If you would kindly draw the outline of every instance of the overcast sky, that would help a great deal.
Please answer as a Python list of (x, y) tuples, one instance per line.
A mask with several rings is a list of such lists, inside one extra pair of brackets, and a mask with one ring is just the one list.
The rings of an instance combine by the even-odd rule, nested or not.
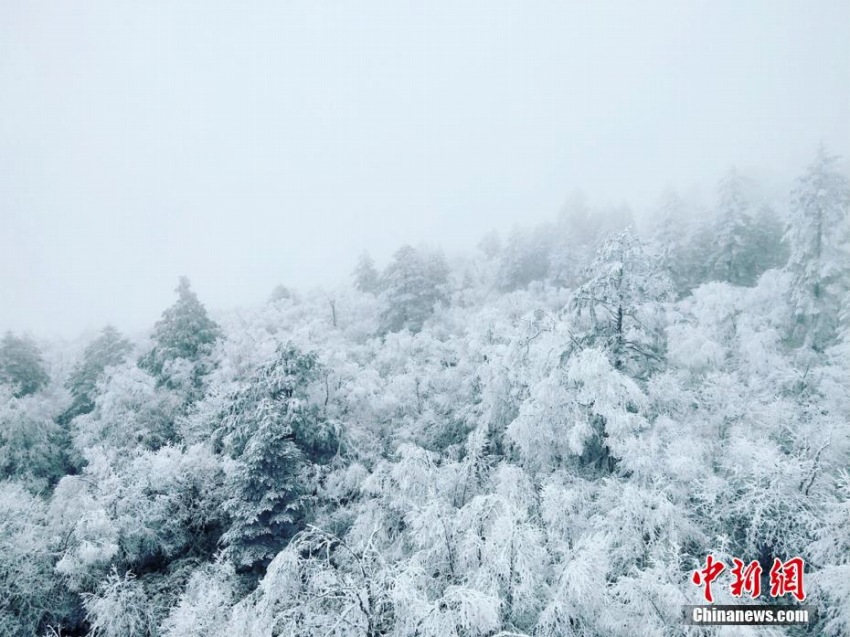
[(67, 1), (3, 0), (0, 4), (0, 329), (26, 330), (38, 336), (68, 336), (111, 322), (126, 330), (145, 329), (172, 300), (178, 275), (186, 273), (209, 308), (259, 303), (278, 282), (297, 287), (344, 281), (363, 248), (382, 262), (402, 243), (430, 242), (451, 251), (474, 245), (484, 232), (552, 218), (570, 193), (581, 188), (590, 201), (650, 206), (665, 187), (710, 183), (729, 165), (771, 173), (798, 170), (821, 142), (845, 155), (850, 143), (850, 1), (564, 2), (359, 2)]

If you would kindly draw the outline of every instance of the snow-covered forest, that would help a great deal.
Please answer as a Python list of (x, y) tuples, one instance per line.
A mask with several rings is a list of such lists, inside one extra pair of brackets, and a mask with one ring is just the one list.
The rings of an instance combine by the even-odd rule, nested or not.
[[(772, 627), (696, 628), (681, 624), (682, 605), (702, 603), (702, 590), (690, 581), (707, 556), (760, 561), (766, 574), (775, 558), (804, 557), (808, 600), (820, 613), (809, 634), (850, 635), (850, 192), (844, 161), (822, 150), (776, 201), (761, 196), (757, 181), (730, 170), (706, 204), (669, 192), (639, 224), (627, 208), (605, 208), (574, 198), (549, 224), (487, 235), (464, 255), (448, 257), (435, 247), (402, 245), (381, 268), (365, 253), (346, 284), (313, 291), (285, 281), (261, 307), (210, 313), (184, 277), (173, 302), (146, 334), (125, 334), (106, 326), (94, 339), (69, 343), (9, 331), (0, 342), (0, 628), (2, 636), (193, 637), (385, 637), (652, 636), (687, 634), (788, 634)], [(728, 587), (715, 585), (715, 602), (733, 603)]]

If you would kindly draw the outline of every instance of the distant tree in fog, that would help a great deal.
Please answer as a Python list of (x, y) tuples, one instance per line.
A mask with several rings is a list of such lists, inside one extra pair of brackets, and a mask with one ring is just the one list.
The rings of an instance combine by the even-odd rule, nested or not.
[(438, 252), (430, 253), (405, 245), (396, 252), (381, 277), (382, 292), (381, 297), (383, 306), (379, 320), (381, 333), (395, 332), (405, 329), (415, 333), (421, 330), (425, 321), (433, 312), (436, 304), (447, 300), (448, 267), (442, 254)]
[(356, 289), (362, 292), (375, 294), (378, 290), (380, 285), (380, 279), (379, 274), (375, 267), (374, 262), (370, 255), (364, 252), (359, 258), (353, 273), (354, 279), (354, 285)]
[(18, 398), (36, 393), (46, 386), (50, 380), (45, 368), (38, 346), (29, 338), (25, 336), (16, 336), (11, 332), (7, 332), (0, 343), (0, 383), (9, 386), (13, 395)]
[(790, 246), (790, 255), (787, 267), (792, 276), (794, 313), (798, 331), (814, 349), (820, 349), (832, 339), (835, 333), (841, 303), (850, 288), (850, 228), (848, 222), (848, 207), (850, 203), (850, 186), (846, 175), (839, 166), (837, 157), (828, 155), (824, 149), (820, 149), (815, 159), (798, 180), (792, 195), (792, 202), (786, 238)]
[(754, 281), (753, 255), (750, 244), (750, 240), (754, 233), (753, 220), (749, 213), (751, 205), (746, 190), (747, 184), (743, 176), (733, 169), (722, 178), (718, 187), (718, 207), (708, 252), (707, 271), (711, 280), (727, 281), (736, 285), (751, 285)]
[(787, 262), (789, 254), (788, 245), (784, 240), (784, 233), (783, 224), (773, 208), (768, 205), (762, 205), (754, 217), (753, 237), (751, 241), (751, 248), (753, 252), (753, 258), (752, 263), (755, 275), (758, 276), (770, 269), (783, 267)]
[(502, 249), (502, 242), (498, 233), (494, 229), (483, 236), (478, 244), (478, 248), (488, 259), (492, 259), (498, 256)]
[(290, 299), (292, 295), (291, 291), (287, 287), (283, 285), (277, 285), (273, 290), (269, 297), (269, 301), (273, 303), (286, 299)]
[(127, 355), (132, 349), (132, 345), (113, 326), (107, 326), (102, 331), (100, 335), (85, 348), (82, 359), (74, 367), (65, 384), (73, 398), (73, 404), (66, 414), (66, 419), (78, 415), (91, 412), (94, 406), (98, 382), (103, 378), (106, 368), (118, 365), (124, 361)]
[(510, 291), (524, 288), (531, 282), (544, 280), (548, 275), (550, 268), (550, 255), (552, 244), (553, 234), (548, 227), (540, 227), (529, 231), (514, 227), (502, 250), (497, 275), (498, 286), (504, 291)]

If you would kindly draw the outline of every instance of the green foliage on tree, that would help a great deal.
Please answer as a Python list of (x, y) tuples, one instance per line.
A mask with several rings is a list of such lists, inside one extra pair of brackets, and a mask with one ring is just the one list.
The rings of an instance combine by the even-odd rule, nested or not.
[(279, 347), (272, 361), (260, 367), (245, 387), (232, 394), (227, 402), (220, 438), (224, 449), (236, 462), (229, 484), (229, 496), (224, 506), (232, 521), (222, 538), (227, 555), (242, 569), (262, 569), (299, 529), (305, 512), (308, 485), (304, 483), (302, 473), (307, 463), (332, 447), (332, 434), (320, 421), (318, 410), (308, 399), (308, 386), (318, 378), (320, 367), (314, 354), (302, 352), (291, 344)]
[[(177, 288), (178, 300), (170, 307), (166, 309), (154, 328), (152, 349), (140, 360), (139, 364), (162, 382), (168, 381), (170, 374), (169, 365), (177, 361), (196, 363), (211, 352), (213, 346), (222, 334), (216, 322), (209, 318), (206, 309), (191, 289), (189, 280), (185, 277), (181, 277)], [(203, 370), (195, 366), (196, 376), (202, 374)]]

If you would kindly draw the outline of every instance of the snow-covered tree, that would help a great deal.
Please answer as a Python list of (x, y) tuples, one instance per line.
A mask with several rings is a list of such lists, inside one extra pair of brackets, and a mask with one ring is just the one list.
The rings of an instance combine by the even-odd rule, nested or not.
[(647, 246), (649, 252), (657, 259), (659, 267), (666, 272), (671, 279), (678, 294), (683, 296), (696, 284), (701, 282), (706, 259), (696, 253), (703, 247), (693, 238), (698, 229), (695, 217), (698, 216), (698, 208), (694, 203), (687, 201), (676, 191), (668, 190), (661, 197), (649, 222)]
[(107, 368), (121, 364), (132, 349), (132, 345), (113, 326), (107, 326), (102, 331), (99, 336), (85, 348), (82, 359), (75, 365), (65, 384), (72, 396), (74, 402), (66, 414), (66, 418), (71, 418), (78, 415), (91, 412), (94, 406), (98, 383), (102, 380), (104, 373)]
[(53, 571), (53, 561), (50, 532), (46, 524), (46, 505), (42, 499), (30, 493), (21, 485), (13, 481), (0, 480), (0, 634), (10, 637), (28, 637), (39, 634), (50, 623), (61, 616), (65, 610), (61, 587)]
[(577, 340), (583, 346), (601, 347), (609, 352), (614, 368), (641, 375), (659, 365), (662, 359), (664, 344), (663, 324), (659, 321), (659, 304), (672, 298), (672, 284), (668, 276), (648, 253), (640, 240), (631, 231), (627, 230), (605, 241), (589, 269), (590, 279), (573, 293), (570, 307), (575, 314), (575, 325), (578, 329)]
[(222, 538), (229, 557), (240, 568), (263, 568), (297, 531), (302, 523), (308, 490), (303, 471), (306, 460), (312, 456), (317, 459), (334, 448), (333, 431), (320, 420), (318, 411), (308, 397), (309, 384), (318, 378), (319, 368), (315, 355), (301, 352), (290, 344), (279, 347), (273, 359), (261, 367), (243, 388), (235, 392), (226, 404), (219, 436), (225, 452), (236, 461), (229, 478), (228, 487), (229, 494), (224, 505), (232, 523)]
[(84, 595), (84, 602), (87, 612), (87, 619), (91, 627), (89, 633), (90, 637), (149, 637), (157, 633), (157, 618), (142, 584), (134, 574), (129, 572), (122, 576), (113, 571), (104, 581), (97, 592)]
[(48, 384), (50, 379), (47, 373), (38, 347), (33, 340), (25, 336), (16, 336), (11, 332), (7, 332), (0, 342), (0, 383), (9, 387), (13, 395), (18, 398), (38, 392)]
[(278, 284), (272, 291), (269, 297), (269, 302), (275, 303), (292, 298), (292, 293), (290, 289), (284, 285)]
[(822, 147), (814, 160), (799, 179), (792, 195), (792, 202), (786, 236), (791, 251), (787, 267), (792, 276), (792, 297), (798, 337), (817, 350), (821, 350), (834, 339), (841, 302), (850, 289), (850, 181), (840, 166), (838, 157), (828, 155)]
[(484, 235), (477, 245), (478, 249), (484, 254), (487, 259), (494, 259), (499, 255), (502, 249), (502, 241), (497, 231), (493, 230)]
[(754, 282), (752, 261), (754, 257), (749, 244), (754, 231), (746, 180), (735, 170), (731, 170), (721, 180), (718, 187), (718, 205), (713, 226), (712, 241), (706, 265), (707, 276), (712, 280), (727, 281), (736, 285), (750, 285)]
[(752, 237), (749, 248), (752, 253), (752, 265), (757, 276), (770, 269), (783, 267), (786, 263), (788, 258), (788, 246), (783, 239), (784, 234), (782, 221), (771, 206), (762, 205), (756, 213), (754, 219)]
[(501, 251), (497, 279), (499, 288), (504, 291), (510, 291), (523, 288), (532, 282), (545, 279), (549, 271), (550, 254), (553, 235), (549, 228), (543, 227), (530, 231), (515, 227), (509, 236), (504, 247)]
[(614, 368), (601, 350), (585, 349), (568, 358), (564, 366), (554, 360), (550, 372), (530, 388), (530, 395), (520, 408), (518, 416), (508, 428), (507, 432), (527, 465), (538, 470), (550, 470), (568, 463), (586, 468), (594, 472), (609, 473), (615, 469), (619, 461), (624, 460), (628, 471), (644, 469), (640, 464), (646, 460), (640, 452), (641, 439), (648, 426), (645, 415), (641, 413), (645, 398), (635, 382)]
[(208, 566), (204, 566), (194, 571), (177, 604), (172, 608), (162, 624), (162, 637), (226, 637), (232, 606), (237, 600), (237, 583), (235, 572), (225, 564), (219, 563)]
[(390, 594), (392, 587), (392, 569), (372, 545), (358, 549), (351, 547), (338, 537), (311, 526), (294, 537), (288, 547), (276, 556), (259, 586), (257, 601), (238, 608), (230, 627), (235, 633), (259, 637), (271, 630), (280, 636), (329, 637), (377, 637), (388, 634), (393, 624), (393, 606)]
[[(331, 290), (311, 290), (224, 315), (215, 326), (187, 286), (160, 322), (141, 365), (123, 359), (128, 345), (116, 332), (106, 331), (79, 355), (76, 344), (43, 341), (38, 390), (22, 392), (20, 382), (0, 381), (0, 634), (252, 637), (515, 637), (696, 635), (703, 628), (680, 627), (681, 606), (704, 600), (691, 578), (709, 553), (724, 561), (805, 558), (807, 590), (819, 612), (812, 634), (845, 635), (850, 621), (847, 460), (850, 455), (850, 315), (840, 231), (847, 212), (836, 204), (847, 183), (827, 157), (800, 182), (784, 244), (794, 256), (786, 268), (775, 215), (733, 182), (721, 196), (722, 214), (697, 229), (680, 218), (696, 216), (697, 202), (666, 198), (646, 245), (621, 227), (631, 218), (626, 207), (596, 209), (575, 200), (557, 222), (519, 230), (506, 246), (450, 262), (426, 249), (401, 248), (380, 279), (377, 296), (346, 283)], [(737, 603), (725, 585), (713, 589), (717, 603)], [(734, 230), (743, 214), (750, 232)], [(68, 392), (47, 377), (67, 379)], [(499, 286), (499, 270), (514, 282)]]
[(0, 385), (0, 480), (10, 478), (18, 480), (37, 492), (45, 489), (61, 477), (67, 469), (66, 451), (69, 446), (66, 433), (55, 421), (50, 404), (30, 395), (20, 398), (12, 397), (6, 388)]
[(415, 333), (421, 330), (425, 321), (433, 312), (436, 304), (446, 301), (447, 266), (441, 253), (431, 253), (415, 249), (410, 246), (403, 246), (394, 254), (390, 263), (381, 275), (381, 296), (382, 308), (379, 321), (381, 333), (395, 332), (405, 329)]
[(110, 369), (100, 383), (101, 389), (95, 399), (93, 410), (74, 419), (71, 424), (71, 431), (77, 451), (81, 453), (95, 445), (104, 445), (113, 450), (131, 450), (137, 447), (158, 448), (163, 445), (176, 440), (177, 436), (173, 420), (180, 409), (180, 397), (158, 387), (156, 379), (135, 365), (127, 363)]
[(213, 344), (220, 338), (220, 328), (208, 315), (206, 310), (192, 290), (189, 281), (186, 277), (181, 277), (177, 289), (178, 299), (174, 305), (165, 310), (160, 320), (156, 323), (152, 337), (153, 347), (141, 358), (139, 365), (163, 382), (169, 381), (173, 375), (172, 364), (181, 361), (193, 364), (194, 374), (193, 383), (197, 382), (197, 376), (204, 371), (201, 366), (194, 365), (211, 352)]
[(379, 290), (380, 284), (380, 276), (370, 255), (364, 252), (359, 258), (353, 273), (354, 281), (354, 287), (361, 292), (374, 294)]

